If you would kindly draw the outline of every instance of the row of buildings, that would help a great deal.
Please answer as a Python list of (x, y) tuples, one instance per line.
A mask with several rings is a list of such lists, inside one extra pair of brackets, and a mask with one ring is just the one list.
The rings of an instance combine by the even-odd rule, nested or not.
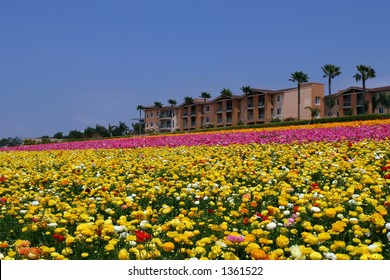
[[(234, 126), (241, 124), (256, 124), (269, 123), (276, 120), (284, 121), (298, 119), (298, 92), (297, 87), (277, 90), (260, 89), (252, 88), (251, 94), (233, 95), (227, 98), (222, 95), (212, 99), (194, 98), (191, 103), (186, 102), (173, 106), (164, 106), (160, 108), (153, 106), (144, 106), (144, 123), (146, 132), (165, 132), (191, 130), (212, 127)], [(367, 113), (388, 113), (389, 105), (384, 102), (375, 102), (382, 94), (390, 99), (390, 86), (366, 89), (365, 102), (363, 102), (363, 90), (359, 87), (350, 87), (329, 96), (324, 96), (324, 84), (318, 83), (306, 83), (301, 85), (300, 94), (300, 120), (309, 120), (313, 118), (334, 117)], [(328, 104), (332, 105), (330, 111)]]

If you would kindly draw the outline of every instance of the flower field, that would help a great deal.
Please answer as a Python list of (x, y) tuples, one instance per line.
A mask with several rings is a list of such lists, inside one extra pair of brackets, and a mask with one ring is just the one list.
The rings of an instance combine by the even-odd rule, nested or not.
[(28, 146), (0, 149), (0, 259), (143, 259), (163, 260), (206, 259), (317, 259), (341, 260), (350, 259), (390, 260), (390, 120), (372, 121), (276, 128), (156, 136)]

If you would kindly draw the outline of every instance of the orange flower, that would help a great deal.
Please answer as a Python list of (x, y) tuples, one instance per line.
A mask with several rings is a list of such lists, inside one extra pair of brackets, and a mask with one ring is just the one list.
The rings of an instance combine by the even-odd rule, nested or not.
[(3, 242), (0, 242), (0, 249), (7, 248), (9, 245), (7, 241)]
[(268, 255), (266, 254), (264, 250), (258, 248), (251, 250), (251, 255), (253, 259), (257, 260), (261, 260), (268, 259)]

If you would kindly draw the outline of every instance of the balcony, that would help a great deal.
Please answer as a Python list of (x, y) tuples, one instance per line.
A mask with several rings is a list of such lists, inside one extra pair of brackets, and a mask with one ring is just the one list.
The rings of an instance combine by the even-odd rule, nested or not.
[(249, 108), (253, 108), (253, 103), (249, 102), (247, 104), (247, 110)]
[(217, 108), (217, 112), (222, 112), (222, 106), (218, 106)]
[(232, 105), (227, 105), (226, 110), (228, 111), (232, 111)]
[(364, 106), (364, 102), (363, 98), (359, 98), (357, 101), (357, 106), (360, 106), (358, 107), (363, 106)]
[(195, 116), (196, 115), (196, 111), (191, 111), (191, 116)]
[(351, 102), (350, 101), (347, 101), (343, 102), (343, 107), (351, 107)]
[(258, 103), (258, 107), (264, 107), (265, 105), (264, 101), (259, 101)]

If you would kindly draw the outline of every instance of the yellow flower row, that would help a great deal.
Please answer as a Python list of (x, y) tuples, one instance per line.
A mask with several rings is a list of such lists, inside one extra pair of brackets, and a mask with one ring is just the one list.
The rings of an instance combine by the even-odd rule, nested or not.
[(187, 259), (191, 258), (206, 259), (390, 259), (388, 246), (390, 225), (389, 211), (390, 199), (390, 145), (388, 141), (366, 141), (357, 143), (323, 143), (251, 145), (209, 146), (167, 148), (18, 152), (0, 152), (0, 189), (0, 259)]

